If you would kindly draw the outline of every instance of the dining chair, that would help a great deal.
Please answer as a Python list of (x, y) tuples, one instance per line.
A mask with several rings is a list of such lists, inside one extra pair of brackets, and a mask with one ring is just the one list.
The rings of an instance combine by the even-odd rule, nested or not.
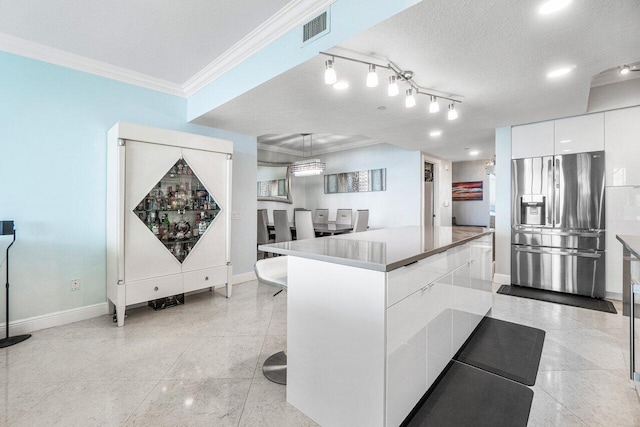
[(366, 231), (368, 227), (369, 214), (369, 210), (358, 210), (356, 214), (356, 218), (354, 227), (353, 231), (354, 233), (359, 232)]
[(338, 209), (337, 211), (335, 224), (347, 225), (352, 225), (352, 210), (350, 209)]
[[(262, 210), (257, 210), (257, 246), (264, 244), (274, 243), (274, 240), (270, 239), (266, 221), (265, 220), (265, 216)], [(266, 253), (262, 252), (258, 250), (258, 253), (263, 255), (263, 257), (266, 257)]]
[(329, 211), (328, 209), (316, 209), (314, 213), (313, 219), (312, 221), (313, 223), (326, 224), (328, 223)]
[(292, 237), (290, 226), (288, 220), (287, 210), (273, 210), (274, 223), (275, 231), (275, 243), (291, 241)]
[(293, 222), (295, 223), (296, 212), (301, 211), (305, 211), (309, 209), (303, 208), (294, 208), (293, 215)]
[(313, 224), (311, 211), (298, 211), (296, 216), (295, 223), (297, 238), (297, 240), (301, 240), (315, 238), (314, 226)]
[[(283, 256), (274, 258), (259, 260), (253, 267), (259, 282), (268, 285), (273, 286), (278, 289), (274, 297), (283, 291), (287, 291), (287, 278), (288, 272), (287, 268), (288, 256)], [(267, 358), (263, 365), (263, 373), (266, 378), (275, 383), (286, 385), (287, 373), (287, 358), (286, 351), (280, 351)]]

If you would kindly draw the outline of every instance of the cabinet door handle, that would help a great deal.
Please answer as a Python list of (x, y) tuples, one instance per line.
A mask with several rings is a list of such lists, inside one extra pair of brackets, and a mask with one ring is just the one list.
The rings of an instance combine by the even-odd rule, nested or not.
[(157, 287), (158, 286), (154, 287), (154, 291), (158, 291), (160, 289)]

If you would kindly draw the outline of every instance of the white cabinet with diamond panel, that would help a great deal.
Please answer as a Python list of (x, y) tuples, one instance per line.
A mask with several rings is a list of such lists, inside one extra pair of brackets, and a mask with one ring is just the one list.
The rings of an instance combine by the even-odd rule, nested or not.
[(197, 135), (118, 122), (108, 133), (107, 238), (107, 294), (119, 326), (123, 325), (126, 306), (143, 302), (178, 296), (188, 292), (225, 284), (228, 298), (231, 294), (230, 229), (232, 144), (228, 141)]

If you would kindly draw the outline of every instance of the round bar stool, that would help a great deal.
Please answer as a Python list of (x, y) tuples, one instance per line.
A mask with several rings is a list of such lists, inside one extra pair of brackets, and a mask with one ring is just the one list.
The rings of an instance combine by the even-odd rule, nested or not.
[[(278, 290), (274, 296), (278, 295), (281, 292), (287, 290), (287, 256), (281, 256), (257, 261), (253, 267), (259, 282), (276, 287)], [(286, 385), (287, 367), (287, 357), (285, 351), (281, 351), (270, 356), (263, 365), (263, 373), (266, 378), (275, 383)]]

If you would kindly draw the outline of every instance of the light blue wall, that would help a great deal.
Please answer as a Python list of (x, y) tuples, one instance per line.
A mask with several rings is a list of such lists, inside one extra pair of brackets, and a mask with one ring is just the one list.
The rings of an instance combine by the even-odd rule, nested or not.
[(378, 23), (422, 1), (422, 0), (338, 0), (330, 6), (331, 18), (331, 29), (330, 33), (302, 47), (301, 42), (301, 27), (296, 28), (251, 57), (189, 98), (188, 105), (188, 117), (190, 121), (200, 116), (315, 56), (320, 51), (326, 50)]
[[(15, 219), (18, 239), (11, 251), (12, 319), (18, 319), (105, 302), (105, 215), (106, 181), (106, 131), (119, 121), (123, 121), (208, 135), (233, 140), (235, 149), (234, 186), (234, 210), (242, 213), (242, 221), (233, 221), (233, 246), (232, 259), (235, 273), (250, 271), (256, 255), (242, 248), (255, 246), (255, 207), (256, 138), (189, 124), (186, 120), (187, 100), (66, 68), (0, 52), (0, 219)], [(81, 291), (71, 292), (69, 281), (74, 278), (81, 278)], [(4, 318), (4, 292), (2, 292), (0, 314)], [(250, 190), (241, 187), (250, 183)]]
[(511, 263), (511, 193), (511, 127), (504, 127), (495, 129), (496, 177), (496, 203), (495, 234), (495, 273), (505, 277), (510, 275)]

